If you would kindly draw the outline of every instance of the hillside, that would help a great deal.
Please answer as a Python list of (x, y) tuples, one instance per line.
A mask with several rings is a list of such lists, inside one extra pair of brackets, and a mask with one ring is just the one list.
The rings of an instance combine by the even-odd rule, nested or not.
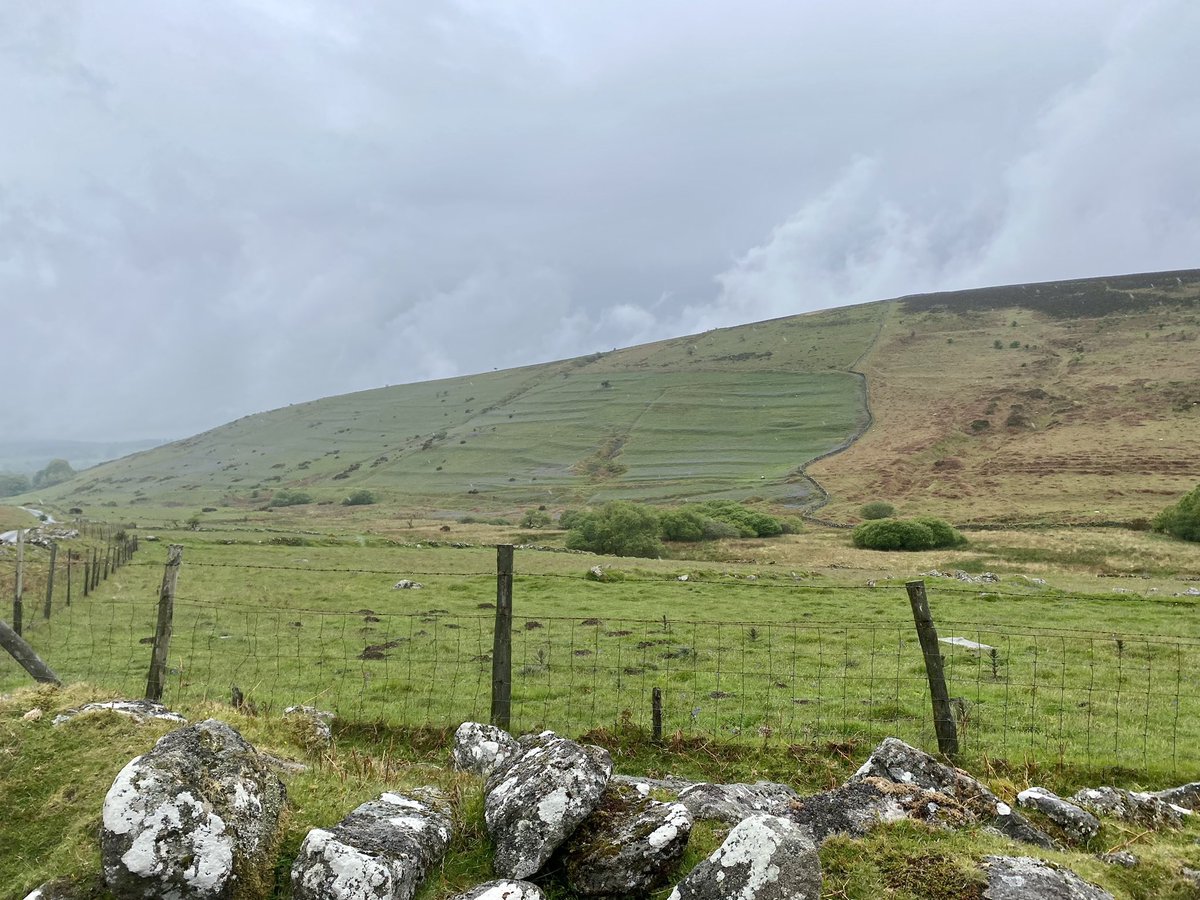
[(802, 473), (810, 461), (853, 445), (812, 465), (809, 471), (831, 495), (825, 515), (847, 519), (864, 499), (889, 499), (906, 511), (937, 511), (961, 520), (1122, 518), (1150, 515), (1200, 479), (1194, 438), (1200, 433), (1200, 270), (1007, 287), (905, 298), (746, 325), (554, 363), (332, 397), (247, 417), (202, 434), (97, 467), (37, 496), (49, 504), (126, 510), (133, 516), (206, 507), (251, 512), (282, 487), (306, 491), (318, 502), (335, 503), (357, 488), (371, 489), (389, 508), (464, 511), (517, 509), (536, 502), (553, 508), (625, 497), (662, 502), (728, 496), (816, 508), (825, 497)]

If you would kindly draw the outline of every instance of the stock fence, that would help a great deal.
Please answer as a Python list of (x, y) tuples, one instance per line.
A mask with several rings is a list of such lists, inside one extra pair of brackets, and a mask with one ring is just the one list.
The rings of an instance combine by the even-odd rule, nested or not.
[[(853, 621), (849, 602), (845, 616), (778, 621), (721, 620), (645, 614), (646, 602), (609, 604), (604, 614), (526, 614), (524, 598), (542, 595), (558, 581), (584, 582), (583, 576), (519, 573), (512, 577), (515, 608), (511, 629), (511, 729), (520, 732), (547, 727), (573, 735), (621, 723), (652, 729), (654, 690), (661, 691), (662, 732), (734, 740), (808, 742), (876, 741), (890, 734), (931, 750), (937, 747), (926, 664), (913, 623)], [(224, 586), (203, 584), (222, 566), (190, 565), (185, 558), (167, 665), (164, 702), (228, 701), (234, 684), (261, 713), (307, 702), (349, 719), (409, 725), (453, 726), (465, 720), (486, 721), (493, 710), (496, 574), (468, 570), (424, 575), (427, 589), (378, 593), (353, 610), (312, 586), (291, 585), (284, 603), (223, 597)], [(1192, 683), (1200, 661), (1200, 639), (988, 624), (939, 618), (944, 676), (961, 751), (989, 756), (1195, 774), (1200, 770), (1200, 698)], [(64, 681), (85, 680), (121, 694), (142, 696), (157, 628), (154, 589), (162, 566), (133, 563), (110, 586), (26, 630), (28, 640)], [(289, 566), (229, 566), (251, 578), (278, 578)], [(19, 684), (23, 674), (6, 658), (0, 661), (0, 690)], [(589, 582), (588, 591), (618, 599), (632, 586)], [(329, 578), (352, 580), (372, 570), (328, 567)], [(931, 587), (935, 618), (939, 598), (951, 593)], [(666, 591), (673, 581), (648, 586), (652, 591)]]

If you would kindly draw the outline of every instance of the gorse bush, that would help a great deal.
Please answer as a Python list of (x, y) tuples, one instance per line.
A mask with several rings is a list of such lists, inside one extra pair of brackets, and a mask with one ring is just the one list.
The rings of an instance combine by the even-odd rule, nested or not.
[[(660, 541), (687, 542), (744, 537), (767, 537), (800, 531), (798, 519), (782, 519), (747, 508), (733, 501), (713, 501), (663, 511), (620, 500), (588, 512), (565, 510), (559, 517), (560, 526), (569, 529), (567, 547), (617, 555), (660, 556), (663, 549)], [(630, 535), (622, 536), (615, 532), (622, 527), (632, 530)]]
[(654, 510), (626, 501), (614, 501), (605, 504), (594, 511), (579, 515), (573, 522), (572, 528), (567, 537), (566, 546), (570, 549), (580, 549), (602, 554), (656, 558), (662, 555), (663, 548), (659, 538), (659, 517)]
[(895, 510), (893, 505), (884, 501), (873, 501), (865, 504), (860, 508), (859, 512), (862, 519), (867, 520), (876, 520), (888, 518), (894, 515)]
[(884, 519), (866, 522), (856, 527), (851, 536), (855, 547), (865, 549), (895, 551), (916, 551), (957, 547), (966, 543), (966, 539), (948, 523), (936, 518), (921, 517), (910, 520)]
[(1200, 542), (1200, 484), (1175, 504), (1163, 510), (1153, 521), (1154, 530), (1187, 541)]
[(313, 502), (313, 498), (306, 492), (284, 488), (282, 488), (273, 494), (269, 506), (280, 507), (300, 505), (305, 505)]

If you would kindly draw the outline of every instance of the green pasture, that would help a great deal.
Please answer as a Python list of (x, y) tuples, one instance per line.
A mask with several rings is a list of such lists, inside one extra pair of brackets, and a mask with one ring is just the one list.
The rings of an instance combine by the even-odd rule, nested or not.
[[(652, 688), (664, 691), (666, 732), (754, 742), (873, 741), (891, 734), (927, 747), (935, 746), (924, 667), (901, 579), (879, 580), (873, 589), (825, 574), (728, 564), (602, 559), (574, 553), (517, 552), (513, 636), (513, 729), (549, 727), (574, 735), (623, 722), (649, 727)], [(255, 536), (230, 532), (174, 535), (184, 544), (166, 702), (226, 701), (234, 684), (263, 712), (305, 702), (333, 709), (347, 719), (405, 725), (452, 725), (489, 716), (495, 555), (490, 548), (396, 546), (377, 539), (346, 541), (316, 536)], [(1196, 599), (1125, 594), (1069, 594), (1011, 579), (994, 588), (930, 579), (930, 600), (940, 633), (990, 645), (996, 653), (944, 646), (951, 696), (956, 698), (963, 749), (970, 755), (1137, 770), (1149, 776), (1200, 776), (1200, 700), (1188, 685), (1200, 659)], [(137, 696), (144, 687), (165, 547), (145, 542), (134, 563), (118, 570), (94, 595), (29, 623), (27, 638), (61, 676)], [(22, 684), (24, 675), (9, 659), (0, 660), (0, 691)], [(604, 583), (583, 577), (598, 562), (610, 567)], [(424, 583), (421, 590), (392, 590), (401, 577)]]

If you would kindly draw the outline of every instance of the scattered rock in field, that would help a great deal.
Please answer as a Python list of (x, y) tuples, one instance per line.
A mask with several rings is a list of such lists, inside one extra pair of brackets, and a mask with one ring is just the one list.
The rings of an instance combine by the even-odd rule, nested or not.
[(947, 637), (945, 638), (939, 638), (940, 642), (953, 646), (959, 647), (979, 653), (991, 653), (995, 651), (995, 647), (974, 641), (961, 637)]
[(1074, 804), (1041, 787), (1032, 787), (1019, 793), (1017, 797), (1018, 806), (1029, 809), (1036, 809), (1061, 828), (1068, 838), (1075, 843), (1086, 843), (1098, 834), (1101, 823), (1095, 816)]
[(101, 853), (104, 876), (110, 890), (120, 898), (209, 898), (221, 900), (273, 884), (274, 847), (285, 796), (284, 786), (252, 747), (230, 725), (211, 719), (176, 730), (160, 739), (150, 751), (127, 764), (117, 776), (103, 803)]
[(455, 769), (472, 773), (486, 778), (518, 751), (518, 743), (509, 733), (492, 725), (472, 722), (463, 722), (455, 732), (452, 754), (452, 762)]
[(676, 886), (668, 900), (817, 900), (820, 894), (821, 874), (816, 845), (807, 830), (785, 819), (767, 815), (756, 815), (742, 821), (731, 830), (724, 843)]
[(967, 774), (940, 763), (931, 756), (895, 738), (889, 737), (880, 744), (850, 781), (874, 777), (944, 793), (968, 810), (982, 823), (990, 825), (1012, 839), (1051, 849), (1055, 843), (981, 783)]
[(407, 590), (422, 589), (424, 585), (415, 581), (407, 579), (401, 579), (393, 585), (393, 590)]
[(1126, 850), (1120, 850), (1107, 853), (1098, 854), (1097, 858), (1101, 861), (1111, 865), (1118, 865), (1125, 868), (1132, 868), (1138, 866), (1138, 859), (1134, 854)]
[(1151, 796), (1170, 804), (1187, 810), (1196, 811), (1200, 804), (1200, 782), (1193, 782), (1179, 786), (1150, 793)]
[(114, 700), (87, 704), (79, 708), (66, 709), (54, 718), (52, 724), (56, 726), (61, 725), (79, 716), (94, 713), (108, 711), (130, 717), (140, 725), (150, 720), (161, 720), (186, 724), (188, 720), (159, 703), (145, 700)]
[(31, 722), (40, 721), (44, 715), (44, 711), (39, 707), (33, 707), (22, 715), (22, 720)]
[(679, 799), (698, 819), (714, 819), (734, 825), (752, 815), (765, 813), (774, 816), (787, 816), (802, 799), (790, 786), (769, 782), (758, 782), (754, 784), (721, 784), (703, 783), (692, 785), (680, 791)]
[(451, 900), (545, 900), (545, 896), (539, 887), (526, 881), (508, 880), (495, 880), (480, 885), (466, 892), (455, 895)]
[(361, 804), (331, 829), (312, 829), (305, 838), (291, 870), (292, 896), (300, 900), (377, 900), (410, 900), (424, 881), (428, 872), (444, 858), (451, 836), (451, 820), (435, 790), (419, 789), (410, 796), (386, 792), (376, 800)]
[(332, 734), (331, 725), (336, 717), (335, 713), (305, 705), (285, 707), (282, 718), (298, 730), (302, 745), (311, 748), (329, 747), (332, 742)]
[(582, 896), (600, 896), (647, 895), (663, 885), (685, 851), (693, 823), (692, 813), (680, 803), (662, 803), (651, 799), (633, 787), (623, 783), (610, 783), (605, 790), (599, 805), (575, 831), (566, 845), (565, 865), (569, 886)]
[(831, 791), (804, 797), (787, 813), (787, 818), (810, 829), (814, 839), (820, 844), (833, 835), (844, 834), (854, 837), (864, 836), (880, 824), (909, 819), (944, 828), (958, 828), (976, 821), (975, 816), (946, 794), (912, 785), (873, 777), (848, 783)]
[(1137, 823), (1150, 828), (1177, 827), (1183, 824), (1184, 819), (1192, 815), (1191, 811), (1181, 806), (1175, 805), (1152, 794), (1105, 786), (1097, 788), (1087, 788), (1079, 791), (1070, 798), (1072, 802), (1099, 814)]
[(589, 569), (585, 577), (591, 580), (603, 582), (608, 579), (606, 573), (602, 566), (596, 565)]
[(983, 893), (984, 900), (1113, 900), (1112, 895), (1097, 886), (1085, 881), (1072, 871), (1038, 859), (1026, 857), (987, 856), (982, 865), (989, 881)]
[(600, 748), (583, 746), (547, 731), (537, 735), (526, 735), (519, 740), (517, 754), (488, 778), (485, 800), (485, 823), (495, 843), (494, 870), (503, 877), (525, 878), (538, 872), (554, 852), (597, 806), (612, 771), (612, 764), (608, 753)]

